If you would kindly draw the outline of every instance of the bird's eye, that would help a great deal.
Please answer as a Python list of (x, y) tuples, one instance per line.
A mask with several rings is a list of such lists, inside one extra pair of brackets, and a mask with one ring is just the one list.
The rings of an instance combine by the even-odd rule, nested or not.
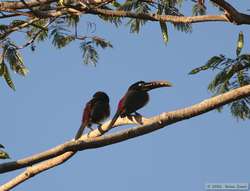
[(144, 84), (140, 83), (139, 82), (138, 86), (142, 86)]

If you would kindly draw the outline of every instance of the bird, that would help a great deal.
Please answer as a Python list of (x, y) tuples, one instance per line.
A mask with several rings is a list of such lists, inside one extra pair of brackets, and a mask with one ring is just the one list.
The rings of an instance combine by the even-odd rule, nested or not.
[(165, 87), (171, 87), (172, 85), (170, 82), (166, 81), (154, 81), (148, 82), (142, 81), (138, 81), (130, 86), (125, 94), (120, 100), (118, 104), (117, 110), (109, 125), (107, 129), (110, 129), (114, 124), (119, 116), (122, 118), (128, 116), (129, 116), (133, 113), (135, 113), (135, 115), (141, 115), (136, 111), (143, 107), (147, 104), (149, 100), (149, 96), (148, 91), (149, 91), (156, 88)]
[(83, 133), (84, 129), (87, 127), (91, 129), (92, 130), (91, 126), (92, 124), (96, 124), (101, 125), (100, 121), (101, 122), (107, 118), (108, 118), (110, 114), (109, 97), (105, 92), (99, 91), (98, 90), (93, 96), (91, 100), (86, 103), (83, 114), (82, 118), (82, 122), (80, 127), (75, 136), (75, 140), (80, 138)]

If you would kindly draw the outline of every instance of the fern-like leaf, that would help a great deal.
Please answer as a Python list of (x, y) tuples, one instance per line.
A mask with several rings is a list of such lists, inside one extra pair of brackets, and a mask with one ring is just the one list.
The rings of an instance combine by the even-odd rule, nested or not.
[(81, 43), (80, 47), (83, 53), (82, 55), (84, 64), (94, 64), (92, 65), (96, 66), (96, 64), (99, 58), (99, 56), (97, 52), (93, 46), (92, 47), (91, 42), (86, 42), (88, 43)]

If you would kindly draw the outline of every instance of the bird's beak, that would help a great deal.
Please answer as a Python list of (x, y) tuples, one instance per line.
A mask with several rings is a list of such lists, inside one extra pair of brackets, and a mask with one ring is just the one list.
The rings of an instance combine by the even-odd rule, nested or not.
[(151, 81), (153, 82), (148, 82), (143, 85), (143, 89), (146, 91), (149, 91), (156, 88), (165, 87), (171, 87), (172, 85), (170, 82), (166, 81)]

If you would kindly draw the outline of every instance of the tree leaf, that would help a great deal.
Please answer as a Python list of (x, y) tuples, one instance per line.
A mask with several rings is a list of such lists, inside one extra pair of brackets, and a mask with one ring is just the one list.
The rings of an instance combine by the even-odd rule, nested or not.
[(113, 47), (111, 43), (108, 41), (107, 41), (104, 39), (97, 36), (93, 36), (95, 37), (92, 37), (92, 39), (96, 46), (100, 46), (101, 48), (105, 48), (109, 47), (112, 48)]
[(23, 60), (23, 59), (20, 53), (16, 48), (11, 47), (7, 47), (5, 48), (6, 50), (6, 55), (5, 53), (6, 58), (9, 63), (12, 70), (23, 76), (26, 76), (29, 71), (25, 66)]
[(214, 56), (208, 60), (206, 64), (200, 67), (198, 67), (190, 71), (189, 74), (194, 75), (192, 74), (197, 74), (198, 72), (210, 69), (214, 70), (212, 69), (214, 69), (225, 60), (225, 56), (224, 55), (220, 55), (218, 56)]
[(236, 51), (236, 55), (239, 56), (244, 45), (244, 38), (242, 30), (239, 34), (238, 38)]
[(10, 157), (7, 152), (6, 152), (2, 150), (0, 150), (0, 159), (9, 159)]
[(4, 78), (9, 87), (13, 89), (15, 92), (15, 87), (13, 82), (10, 76), (7, 66), (4, 64), (2, 65), (4, 69), (2, 70), (4, 70), (3, 75)]
[(201, 15), (205, 15), (206, 13), (206, 6), (203, 4), (197, 3), (193, 6), (192, 11), (192, 15), (196, 16)]
[(92, 65), (96, 66), (96, 64), (99, 58), (97, 51), (95, 49), (91, 44), (91, 42), (83, 42), (85, 43), (81, 43), (80, 47), (83, 52), (83, 54), (82, 55), (84, 64), (94, 64)]
[(167, 44), (169, 40), (168, 31), (167, 26), (165, 22), (160, 21), (160, 23), (159, 21), (162, 33), (163, 40), (165, 44)]
[(248, 105), (244, 99), (239, 99), (241, 100), (234, 101), (231, 105), (231, 111), (232, 115), (236, 117), (238, 119), (244, 119), (242, 120), (250, 119), (250, 110), (248, 106)]

